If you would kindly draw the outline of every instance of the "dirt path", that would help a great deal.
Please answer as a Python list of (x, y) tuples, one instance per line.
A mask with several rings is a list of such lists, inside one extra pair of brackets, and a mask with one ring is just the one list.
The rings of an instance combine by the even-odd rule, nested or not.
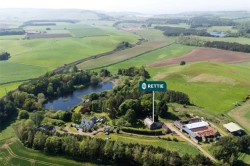
[(216, 161), (216, 159), (202, 148), (202, 147), (194, 142), (186, 136), (180, 131), (176, 128), (172, 125), (174, 124), (169, 123), (165, 123), (170, 129), (171, 130), (175, 132), (176, 132), (176, 134), (183, 138), (185, 140), (190, 143), (194, 146), (200, 151), (207, 157), (213, 161)]
[(15, 158), (23, 160), (28, 161), (32, 164), (30, 165), (35, 165), (35, 163), (42, 164), (42, 165), (55, 166), (60, 166), (60, 165), (47, 162), (36, 160), (29, 158), (24, 157), (16, 155), (11, 149), (8, 145), (9, 144), (4, 144), (2, 147), (6, 149), (7, 149), (7, 150), (12, 157)]

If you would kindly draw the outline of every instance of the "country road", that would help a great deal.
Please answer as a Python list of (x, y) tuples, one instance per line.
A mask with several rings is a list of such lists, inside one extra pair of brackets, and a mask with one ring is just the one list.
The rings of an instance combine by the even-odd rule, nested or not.
[(194, 146), (200, 151), (207, 157), (213, 161), (216, 161), (216, 159), (202, 148), (202, 147), (194, 142), (186, 136), (180, 131), (176, 128), (172, 125), (174, 124), (169, 123), (165, 123), (169, 128), (170, 130), (176, 132), (177, 134), (178, 135), (190, 143)]

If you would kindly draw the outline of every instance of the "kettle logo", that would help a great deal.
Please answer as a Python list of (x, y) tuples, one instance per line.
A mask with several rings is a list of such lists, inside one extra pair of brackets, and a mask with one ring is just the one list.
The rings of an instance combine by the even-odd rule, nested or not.
[(142, 85), (142, 89), (145, 90), (146, 88), (146, 83), (143, 83)]

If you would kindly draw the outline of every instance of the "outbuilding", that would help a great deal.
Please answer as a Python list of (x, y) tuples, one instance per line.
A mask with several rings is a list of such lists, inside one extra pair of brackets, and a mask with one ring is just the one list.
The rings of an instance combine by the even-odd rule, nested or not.
[(231, 134), (236, 135), (243, 135), (244, 133), (244, 131), (238, 124), (231, 122), (227, 124), (225, 124), (223, 125), (225, 129), (231, 133)]

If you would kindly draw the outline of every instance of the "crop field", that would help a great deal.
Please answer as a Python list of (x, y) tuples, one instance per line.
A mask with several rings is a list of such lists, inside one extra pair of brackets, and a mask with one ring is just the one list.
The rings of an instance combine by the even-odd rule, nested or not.
[(237, 121), (240, 125), (250, 132), (250, 125), (249, 127), (250, 121), (250, 101), (246, 101), (248, 102), (242, 104), (241, 106), (237, 107), (229, 112), (230, 117)]
[[(175, 39), (174, 37), (166, 38), (160, 31), (152, 30), (144, 30), (141, 32), (136, 33), (142, 36), (149, 41), (145, 42), (144, 42), (140, 45), (124, 50), (99, 58), (90, 60), (82, 63), (78, 65), (79, 68), (84, 69), (91, 69), (112, 65), (120, 62), (134, 57), (139, 56), (145, 53), (146, 52), (150, 52), (163, 47), (170, 44), (174, 43)], [(152, 32), (154, 34), (157, 34), (157, 36), (152, 37), (150, 33)]]
[(237, 52), (233, 51), (224, 50), (211, 48), (198, 48), (196, 49), (195, 49), (191, 52), (185, 55), (179, 57), (173, 58), (163, 61), (156, 62), (152, 64), (150, 64), (150, 66), (155, 67), (163, 66), (167, 65), (178, 64), (182, 61), (184, 61), (188, 63), (190, 62), (205, 61), (213, 62), (230, 63), (236, 63), (248, 61), (250, 60), (250, 54), (246, 53)]
[(241, 102), (243, 98), (249, 95), (250, 78), (250, 74), (249, 69), (242, 67), (237, 67), (232, 65), (210, 62), (197, 62), (199, 63), (188, 64), (184, 66), (177, 65), (175, 66), (170, 66), (160, 67), (148, 68), (151, 76), (153, 76), (153, 80), (162, 80), (166, 81), (170, 89), (180, 91), (188, 94), (192, 103), (198, 106), (202, 107), (210, 113), (216, 115), (224, 113), (230, 110), (234, 107), (234, 102)]
[(156, 61), (166, 60), (167, 59), (184, 55), (190, 52), (195, 48), (191, 46), (180, 45), (178, 44), (172, 44), (172, 45), (161, 48), (148, 53), (146, 53), (138, 57), (133, 58), (123, 62), (113, 65), (108, 67), (108, 70), (113, 71), (111, 72), (115, 73), (117, 72), (119, 68), (125, 68), (135, 66), (146, 66)]
[[(186, 154), (187, 153), (191, 155), (195, 155), (199, 154), (199, 152), (196, 148), (185, 142), (184, 141), (182, 142), (169, 141), (157, 138), (151, 138), (143, 136), (131, 136), (123, 134), (110, 134), (111, 140), (118, 140), (127, 143), (137, 143), (141, 144), (150, 145), (157, 147), (158, 146), (165, 149), (178, 152), (182, 155)], [(98, 136), (103, 139), (107, 136), (103, 134), (102, 134)]]

